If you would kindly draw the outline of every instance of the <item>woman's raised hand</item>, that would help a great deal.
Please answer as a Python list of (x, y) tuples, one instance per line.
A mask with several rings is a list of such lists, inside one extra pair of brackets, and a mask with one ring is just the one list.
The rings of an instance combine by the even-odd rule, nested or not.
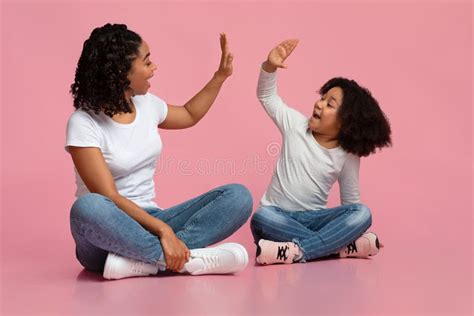
[(278, 68), (287, 68), (287, 65), (283, 63), (289, 56), (298, 44), (299, 40), (297, 39), (290, 39), (282, 42), (272, 49), (269, 54), (266, 62), (269, 67), (275, 70)]
[(229, 52), (229, 47), (227, 38), (225, 33), (221, 33), (220, 35), (221, 57), (219, 68), (216, 73), (216, 74), (224, 79), (232, 75), (233, 69), (232, 60), (233, 62), (233, 54)]

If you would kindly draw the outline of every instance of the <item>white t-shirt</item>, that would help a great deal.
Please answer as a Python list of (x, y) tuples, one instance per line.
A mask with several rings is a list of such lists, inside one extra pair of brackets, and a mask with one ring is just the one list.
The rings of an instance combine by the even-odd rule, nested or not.
[[(129, 124), (124, 124), (116, 122), (102, 112), (98, 114), (77, 109), (70, 117), (67, 124), (67, 131), (65, 149), (69, 152), (68, 146), (87, 147), (96, 147), (101, 149), (102, 153), (115, 182), (119, 194), (131, 200), (141, 207), (159, 207), (154, 201), (155, 193), (153, 177), (155, 172), (157, 159), (162, 151), (162, 142), (158, 130), (158, 125), (165, 120), (168, 109), (166, 103), (158, 97), (150, 93), (132, 97), (136, 110), (135, 120)], [(77, 190), (75, 195), (78, 197), (89, 192), (75, 168)]]
[(326, 208), (327, 200), (330, 190), (335, 181), (339, 180), (341, 204), (359, 203), (360, 199), (358, 175), (360, 162), (360, 157), (346, 152), (340, 146), (332, 149), (328, 149), (320, 145), (313, 136), (308, 126), (309, 118), (285, 104), (277, 93), (276, 72), (268, 73), (261, 68), (258, 82), (257, 95), (259, 100), (282, 134), (283, 142), (279, 159), (270, 184), (260, 202), (261, 206), (275, 205), (289, 211), (295, 211), (316, 210)]

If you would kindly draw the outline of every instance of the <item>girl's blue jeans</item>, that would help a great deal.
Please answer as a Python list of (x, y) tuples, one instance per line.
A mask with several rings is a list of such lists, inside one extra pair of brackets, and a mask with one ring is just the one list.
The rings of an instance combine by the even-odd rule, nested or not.
[(343, 248), (361, 236), (372, 225), (372, 218), (370, 209), (362, 204), (347, 204), (338, 207), (307, 211), (288, 211), (275, 206), (262, 206), (257, 209), (251, 220), (251, 230), (256, 244), (261, 239), (283, 242), (286, 241), (291, 241), (297, 244), (303, 252), (302, 262), (331, 255), (337, 253)]
[[(78, 198), (72, 206), (70, 214), (71, 231), (76, 245), (76, 256), (82, 266), (91, 271), (103, 271), (108, 252), (112, 252), (147, 263), (156, 263), (164, 253), (159, 238), (151, 233), (120, 209), (107, 197), (93, 193), (89, 193)], [(173, 230), (178, 238), (182, 240), (189, 249), (202, 248), (221, 241), (234, 233), (248, 220), (252, 211), (252, 197), (247, 188), (238, 184), (230, 184), (219, 187), (188, 201), (165, 210), (153, 207), (143, 209), (148, 213), (168, 224)]]

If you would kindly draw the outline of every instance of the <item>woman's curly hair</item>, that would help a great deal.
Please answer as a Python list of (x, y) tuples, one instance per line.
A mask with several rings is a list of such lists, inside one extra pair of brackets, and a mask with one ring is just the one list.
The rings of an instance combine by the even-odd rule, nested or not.
[(341, 127), (338, 136), (338, 140), (341, 147), (346, 151), (361, 157), (375, 153), (376, 149), (391, 146), (391, 130), (389, 122), (387, 118), (381, 109), (377, 101), (371, 94), (369, 90), (361, 86), (355, 81), (340, 77), (337, 77), (330, 80), (322, 86), (319, 92), (322, 95), (326, 94), (332, 87), (340, 87), (343, 91), (343, 99), (342, 104), (338, 110), (338, 119), (341, 123)]
[(132, 66), (132, 62), (139, 55), (139, 47), (142, 43), (142, 39), (139, 35), (132, 31), (127, 29), (126, 24), (112, 24), (108, 23), (103, 26), (94, 29), (89, 38), (84, 42), (82, 52), (77, 65), (74, 82), (69, 92), (73, 95), (75, 108), (93, 112), (97, 114), (102, 112), (111, 117), (115, 114), (122, 112), (132, 113), (131, 108), (128, 103), (124, 93), (130, 84), (127, 76)]

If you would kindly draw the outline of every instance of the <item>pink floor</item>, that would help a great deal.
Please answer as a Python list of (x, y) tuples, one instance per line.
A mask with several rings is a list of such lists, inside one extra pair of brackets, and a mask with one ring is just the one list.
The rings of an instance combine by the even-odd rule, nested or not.
[[(14, 256), (4, 256), (2, 271), (2, 315), (470, 315), (472, 311), (472, 277), (469, 248), (463, 252), (457, 247), (449, 248), (449, 238), (434, 244), (425, 234), (419, 233), (417, 245), (408, 246), (409, 241), (402, 235), (393, 240), (394, 235), (386, 235), (384, 251), (372, 259), (350, 259), (328, 260), (302, 264), (259, 267), (251, 263), (243, 273), (233, 276), (199, 276), (167, 275), (106, 281), (99, 275), (83, 270), (74, 259), (71, 241), (49, 241), (50, 246), (40, 253), (37, 247), (28, 247)], [(247, 233), (248, 228), (244, 227), (232, 240), (242, 242), (249, 250), (252, 261), (255, 257), (254, 249)]]
[[(473, 116), (472, 1), (397, 0), (383, 1), (122, 1), (27, 1), (5, 0), (0, 3), (0, 96), (0, 315), (382, 315), (472, 315), (473, 186), (472, 129)], [(75, 187), (71, 157), (64, 151), (65, 124), (73, 109), (69, 88), (83, 42), (94, 27), (110, 22), (126, 23), (148, 41), (159, 65), (151, 91), (168, 102), (185, 102), (195, 94), (210, 77), (218, 60), (218, 32), (227, 31), (235, 58), (235, 73), (202, 123), (186, 131), (160, 131), (165, 147), (156, 177), (157, 201), (164, 207), (175, 205), (225, 183), (240, 182), (249, 188), (257, 205), (270, 181), (281, 136), (254, 96), (259, 66), (270, 48), (283, 39), (297, 37), (302, 41), (279, 80), (282, 96), (306, 114), (313, 108), (316, 88), (334, 74), (355, 78), (374, 92), (392, 123), (394, 147), (363, 159), (360, 172), (362, 202), (373, 210), (374, 229), (386, 247), (372, 260), (341, 259), (283, 266), (256, 267), (252, 264), (237, 276), (159, 276), (105, 282), (100, 275), (85, 272), (75, 259), (73, 242), (69, 229), (69, 210), (74, 198)], [(244, 244), (255, 259), (248, 224), (229, 240)], [(216, 167), (231, 161), (236, 173), (219, 168), (202, 171), (201, 162)], [(340, 202), (335, 189), (331, 205)]]

